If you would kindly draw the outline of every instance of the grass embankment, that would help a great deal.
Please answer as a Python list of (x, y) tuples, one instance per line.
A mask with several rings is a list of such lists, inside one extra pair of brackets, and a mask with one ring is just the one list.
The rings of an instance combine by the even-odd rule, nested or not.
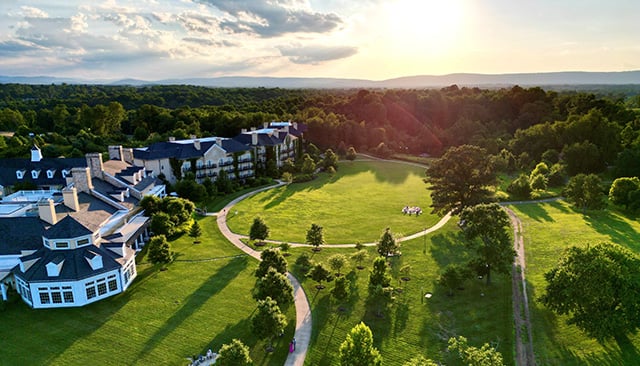
[(534, 350), (539, 365), (631, 365), (640, 363), (640, 335), (630, 336), (629, 342), (621, 344), (611, 341), (600, 344), (587, 336), (574, 326), (567, 325), (565, 317), (557, 316), (550, 312), (537, 300), (542, 294), (546, 285), (544, 274), (555, 266), (564, 249), (574, 245), (579, 246), (606, 241), (616, 243), (628, 248), (636, 253), (640, 254), (640, 223), (615, 211), (599, 211), (583, 214), (562, 201), (552, 203), (519, 205), (512, 207), (523, 222), (527, 266), (526, 273), (533, 328)]
[[(12, 302), (1, 314), (0, 338), (3, 344), (0, 364), (105, 365), (182, 365), (187, 363), (186, 357), (203, 353), (209, 348), (218, 351), (221, 345), (235, 338), (242, 339), (251, 349), (251, 356), (257, 365), (282, 365), (287, 355), (288, 341), (280, 341), (272, 355), (264, 352), (265, 342), (257, 340), (250, 331), (250, 320), (256, 305), (250, 294), (255, 281), (253, 273), (257, 263), (227, 242), (220, 234), (212, 216), (199, 220), (203, 231), (200, 244), (193, 244), (193, 239), (186, 235), (170, 243), (177, 254), (177, 261), (169, 265), (165, 272), (143, 261), (138, 266), (139, 275), (125, 293), (81, 308), (42, 310), (32, 310), (18, 299)], [(295, 325), (295, 313), (292, 307), (287, 313), (290, 324), (283, 340), (292, 338)]]
[[(367, 284), (372, 261), (377, 254), (374, 247), (368, 248), (369, 257), (363, 270), (357, 270), (351, 262), (345, 271), (350, 284), (350, 297), (342, 305), (329, 295), (334, 283), (328, 283), (324, 290), (316, 290), (314, 281), (301, 275), (294, 266), (290, 266), (301, 281), (312, 306), (314, 329), (306, 364), (313, 365), (339, 365), (338, 349), (352, 327), (363, 321), (372, 329), (375, 344), (381, 351), (385, 365), (400, 365), (419, 354), (437, 360), (446, 360), (446, 342), (449, 337), (460, 335), (467, 336), (471, 344), (479, 346), (486, 342), (496, 345), (503, 354), (507, 365), (512, 365), (512, 344), (511, 285), (510, 276), (494, 275), (492, 286), (486, 286), (484, 280), (469, 280), (462, 289), (449, 298), (446, 291), (435, 284), (444, 267), (450, 263), (464, 263), (468, 258), (454, 218), (443, 228), (425, 238), (420, 238), (402, 243), (402, 257), (390, 259), (393, 278), (392, 285), (401, 287), (403, 292), (397, 293), (393, 305), (387, 310), (383, 311), (384, 317), (376, 316), (377, 307), (373, 305), (367, 306)], [(325, 248), (312, 256), (313, 260), (326, 263), (328, 257), (339, 252), (350, 256), (356, 249)], [(410, 264), (410, 281), (401, 284), (399, 269)], [(308, 248), (295, 248), (288, 260), (292, 263), (303, 252), (312, 253)], [(427, 291), (434, 295), (429, 300), (423, 297)], [(338, 311), (339, 306), (345, 307), (346, 311)]]
[[(429, 214), (431, 201), (423, 179), (425, 169), (396, 163), (372, 161), (357, 161), (353, 162), (341, 162), (337, 173), (333, 176), (323, 173), (314, 181), (289, 185), (259, 193), (241, 202), (227, 216), (229, 228), (234, 232), (247, 235), (255, 216), (262, 216), (270, 229), (270, 239), (292, 242), (305, 242), (306, 232), (313, 222), (323, 226), (326, 242), (332, 244), (376, 241), (387, 226), (396, 234), (412, 234), (432, 225), (439, 221), (437, 216)], [(423, 213), (420, 217), (404, 215), (400, 212), (405, 205), (422, 207)]]

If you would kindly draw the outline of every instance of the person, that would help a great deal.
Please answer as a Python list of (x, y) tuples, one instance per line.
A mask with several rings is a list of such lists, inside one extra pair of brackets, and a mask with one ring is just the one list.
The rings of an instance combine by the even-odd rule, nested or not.
[(294, 345), (293, 342), (294, 341), (290, 342), (289, 348), (289, 352), (292, 353), (293, 353), (294, 349)]
[(296, 341), (295, 336), (292, 341), (293, 347), (294, 351), (296, 347)]

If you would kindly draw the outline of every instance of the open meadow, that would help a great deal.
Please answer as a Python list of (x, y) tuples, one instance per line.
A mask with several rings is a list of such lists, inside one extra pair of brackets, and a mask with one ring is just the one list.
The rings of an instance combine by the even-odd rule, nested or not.
[(627, 340), (600, 343), (588, 337), (576, 327), (567, 325), (565, 317), (557, 316), (545, 308), (538, 300), (547, 285), (543, 274), (555, 266), (564, 249), (572, 245), (581, 246), (603, 242), (614, 242), (640, 254), (640, 222), (615, 211), (593, 211), (582, 214), (564, 201), (511, 206), (523, 223), (526, 254), (526, 274), (533, 329), (534, 350), (537, 363), (541, 365), (629, 365), (640, 363), (640, 335), (633, 335)]
[[(364, 242), (372, 242), (378, 239), (387, 226), (396, 234), (410, 235), (438, 222), (438, 217), (430, 214), (431, 199), (423, 181), (425, 168), (416, 167), (401, 163), (376, 161), (355, 161), (353, 162), (341, 162), (337, 173), (333, 176), (324, 173), (311, 182), (296, 183), (259, 193), (237, 204), (227, 216), (229, 228), (235, 233), (248, 235), (254, 216), (262, 216), (270, 229), (270, 239), (291, 242), (304, 243), (306, 232), (313, 222), (324, 227), (325, 240), (329, 244)], [(420, 206), (424, 213), (417, 217), (402, 214), (403, 206)]]
[[(257, 262), (230, 244), (220, 234), (213, 217), (200, 219), (203, 232), (200, 244), (193, 244), (193, 238), (186, 235), (170, 243), (178, 258), (164, 272), (144, 261), (138, 265), (139, 276), (125, 293), (81, 308), (32, 310), (16, 297), (1, 315), (0, 338), (2, 342), (1, 365), (183, 365), (188, 363), (187, 357), (205, 353), (208, 348), (218, 352), (221, 345), (237, 337), (251, 348), (251, 356), (257, 365), (282, 365), (287, 355), (287, 342), (276, 343), (275, 352), (271, 354), (264, 352), (265, 342), (257, 340), (250, 330), (250, 318), (257, 305), (250, 293), (255, 281), (253, 274)], [(284, 340), (292, 337), (295, 324), (295, 312), (292, 307), (287, 313), (289, 324)]]

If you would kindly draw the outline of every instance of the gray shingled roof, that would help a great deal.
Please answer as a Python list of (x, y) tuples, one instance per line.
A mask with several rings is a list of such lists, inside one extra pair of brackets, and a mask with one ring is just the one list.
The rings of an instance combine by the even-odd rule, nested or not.
[(42, 247), (42, 237), (48, 225), (37, 217), (19, 217), (17, 218), (0, 218), (0, 255), (10, 255), (21, 254), (21, 250), (36, 250)]
[(73, 238), (81, 236), (90, 235), (94, 233), (74, 218), (70, 216), (66, 216), (59, 221), (54, 225), (50, 227), (46, 230), (44, 234), (45, 238), (50, 239), (54, 239)]
[[(0, 166), (0, 185), (7, 186), (12, 186), (19, 182), (31, 181), (37, 186), (60, 185), (66, 185), (66, 181), (62, 176), (62, 170), (65, 169), (70, 172), (73, 167), (87, 167), (86, 158), (44, 158), (38, 162), (33, 162), (29, 159), (11, 158), (9, 159), (2, 159)], [(16, 171), (25, 169), (25, 174), (23, 179), (17, 179)], [(40, 172), (38, 179), (33, 179), (31, 175), (31, 170), (39, 170)], [(53, 178), (47, 178), (47, 170), (54, 170)]]

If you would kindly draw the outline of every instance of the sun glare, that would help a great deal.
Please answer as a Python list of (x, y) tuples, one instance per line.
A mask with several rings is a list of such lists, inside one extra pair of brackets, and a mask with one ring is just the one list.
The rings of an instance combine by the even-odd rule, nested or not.
[(460, 0), (399, 0), (388, 3), (387, 14), (388, 23), (387, 27), (389, 34), (398, 47), (410, 47), (413, 51), (420, 50), (431, 53), (445, 52), (455, 46), (456, 38), (463, 26), (463, 7)]

